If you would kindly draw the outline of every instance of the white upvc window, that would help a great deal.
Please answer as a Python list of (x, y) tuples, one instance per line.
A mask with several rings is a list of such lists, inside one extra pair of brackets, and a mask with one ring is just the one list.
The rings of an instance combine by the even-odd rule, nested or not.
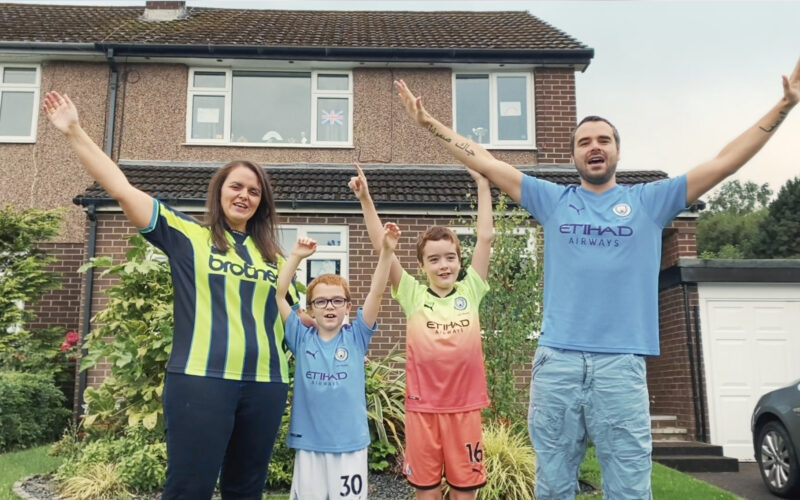
[[(328, 273), (337, 274), (347, 279), (349, 274), (348, 257), (348, 239), (349, 229), (347, 225), (280, 225), (279, 230), (279, 241), (282, 251), (286, 256), (290, 255), (298, 238), (307, 237), (316, 241), (317, 245), (315, 253), (308, 258), (302, 260), (296, 272), (296, 278), (306, 286), (317, 276)], [(301, 306), (305, 308), (306, 298), (303, 294), (301, 298)]]
[(0, 64), (0, 142), (35, 142), (38, 117), (38, 108), (40, 89), (41, 72), (39, 65), (23, 64)]
[(186, 130), (186, 142), (190, 144), (211, 144), (295, 147), (352, 147), (353, 84), (351, 71), (287, 71), (193, 68), (189, 72)]
[(453, 121), (455, 130), (460, 134), (488, 147), (497, 148), (535, 148), (534, 125), (533, 81), (531, 73), (483, 72), (453, 73)]

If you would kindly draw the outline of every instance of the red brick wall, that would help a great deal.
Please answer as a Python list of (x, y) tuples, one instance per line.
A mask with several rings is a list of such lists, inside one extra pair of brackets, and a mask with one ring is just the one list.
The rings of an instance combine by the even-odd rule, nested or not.
[(32, 307), (36, 314), (36, 320), (30, 324), (30, 329), (41, 329), (58, 326), (63, 326), (65, 331), (72, 330), (78, 331), (79, 326), (81, 282), (82, 274), (77, 273), (77, 269), (83, 264), (83, 245), (79, 243), (43, 243), (38, 246), (56, 260), (53, 264), (47, 267), (48, 271), (58, 273), (60, 277), (61, 287), (46, 294)]
[(574, 70), (569, 69), (537, 69), (534, 74), (536, 127), (536, 140), (538, 151), (538, 163), (545, 163), (566, 164), (571, 163), (569, 142), (570, 134), (576, 123), (576, 103)]
[(668, 227), (664, 229), (662, 239), (662, 251), (661, 268), (662, 270), (676, 265), (679, 257), (690, 258), (697, 257), (696, 238), (696, 219), (692, 218), (674, 219)]
[[(689, 311), (686, 310), (682, 288), (678, 285), (659, 293), (660, 356), (648, 358), (648, 383), (650, 394), (652, 414), (677, 416), (677, 426), (686, 428), (690, 437), (694, 437), (698, 425), (695, 414), (695, 404), (693, 397), (689, 350), (690, 346), (695, 360), (700, 359), (702, 354), (695, 342), (696, 337), (694, 311), (698, 303), (697, 286), (691, 283), (687, 288)], [(677, 265), (678, 257), (696, 257), (696, 218), (675, 219), (663, 232), (661, 270)], [(699, 367), (695, 366), (695, 383), (702, 383), (702, 359)], [(701, 397), (698, 391), (695, 397)]]
[[(677, 417), (677, 426), (686, 428), (690, 437), (694, 437), (697, 425), (694, 406), (689, 351), (689, 341), (695, 357), (699, 346), (694, 344), (694, 319), (691, 308), (698, 303), (696, 285), (692, 285), (686, 289), (689, 297), (690, 310), (688, 318), (689, 326), (692, 332), (691, 339), (687, 339), (687, 318), (685, 314), (684, 299), (681, 286), (677, 286), (661, 292), (659, 296), (660, 315), (659, 319), (661, 356), (648, 358), (648, 382), (651, 404), (651, 413), (658, 415), (672, 415)], [(700, 376), (696, 369), (695, 380)]]

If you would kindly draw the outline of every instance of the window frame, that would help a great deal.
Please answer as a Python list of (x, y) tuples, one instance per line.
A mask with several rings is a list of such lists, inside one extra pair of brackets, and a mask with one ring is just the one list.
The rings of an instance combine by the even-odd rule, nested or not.
[[(307, 144), (297, 143), (237, 142), (231, 139), (233, 72), (256, 72), (273, 71), (286, 73), (286, 69), (197, 67), (191, 67), (188, 72), (186, 118), (185, 143), (189, 145), (219, 145), (243, 147), (263, 147), (312, 148), (353, 148), (353, 112), (354, 106), (353, 85), (353, 72), (349, 70), (294, 70), (290, 73), (310, 73), (311, 85), (310, 122), (309, 139)], [(202, 139), (192, 138), (193, 99), (196, 96), (224, 97), (224, 123), (222, 139)], [(319, 98), (344, 98), (348, 99), (347, 120), (347, 141), (317, 141), (318, 119), (318, 102)], [(225, 75), (225, 88), (197, 87), (193, 85), (195, 73), (213, 73)], [(319, 90), (319, 75), (346, 75), (348, 79), (348, 88), (344, 90)]]
[[(17, 92), (21, 91), (33, 93), (33, 103), (31, 115), (31, 127), (27, 136), (4, 136), (0, 135), (0, 143), (35, 143), (37, 134), (41, 85), (41, 65), (37, 64), (23, 63), (18, 64), (4, 62), (0, 64), (0, 101), (2, 98), (2, 93), (6, 91)], [(6, 68), (35, 68), (35, 83), (4, 83), (2, 80)]]
[[(349, 226), (345, 224), (281, 224), (278, 230), (293, 230), (297, 231), (297, 238), (304, 237), (308, 237), (309, 233), (320, 232), (339, 232), (340, 235), (341, 245), (337, 246), (323, 245), (318, 243), (315, 253), (310, 257), (301, 261), (299, 266), (295, 271), (295, 277), (306, 286), (311, 282), (306, 280), (308, 269), (308, 261), (330, 258), (339, 260), (340, 264), (340, 268), (338, 274), (349, 281)], [(301, 307), (306, 308), (306, 294), (301, 294), (300, 301)], [(291, 247), (287, 249), (282, 249), (288, 256), (292, 249)], [(293, 246), (295, 242), (286, 242)]]
[[(457, 114), (457, 81), (459, 75), (487, 75), (489, 82), (489, 110), (490, 132), (489, 142), (482, 145), (488, 149), (536, 149), (535, 125), (536, 121), (534, 99), (535, 95), (533, 71), (516, 71), (512, 72), (498, 71), (476, 71), (462, 70), (452, 72), (452, 116), (453, 130), (458, 131)], [(527, 97), (525, 111), (527, 116), (526, 127), (526, 135), (529, 140), (501, 140), (497, 137), (499, 128), (497, 107), (498, 103), (497, 84), (497, 79), (504, 77), (524, 77)]]

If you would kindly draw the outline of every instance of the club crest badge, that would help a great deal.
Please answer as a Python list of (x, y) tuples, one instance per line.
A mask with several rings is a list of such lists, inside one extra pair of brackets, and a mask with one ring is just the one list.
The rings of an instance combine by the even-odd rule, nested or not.
[(467, 299), (463, 297), (459, 297), (455, 299), (454, 304), (455, 309), (460, 311), (466, 309), (467, 305)]
[(631, 212), (631, 208), (628, 204), (624, 203), (620, 203), (613, 207), (613, 211), (616, 215), (621, 217), (625, 217), (629, 216)]
[(347, 350), (343, 347), (338, 347), (335, 353), (335, 359), (338, 361), (344, 361), (348, 359), (349, 355)]

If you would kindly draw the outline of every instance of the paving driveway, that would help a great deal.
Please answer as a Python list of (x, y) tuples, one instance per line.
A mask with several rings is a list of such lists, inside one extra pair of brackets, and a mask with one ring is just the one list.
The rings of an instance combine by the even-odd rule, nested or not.
[(689, 475), (714, 485), (731, 492), (747, 500), (778, 500), (778, 497), (772, 495), (763, 483), (759, 472), (757, 463), (753, 462), (739, 462), (739, 472), (724, 472), (714, 473), (710, 472), (698, 473), (689, 473)]

